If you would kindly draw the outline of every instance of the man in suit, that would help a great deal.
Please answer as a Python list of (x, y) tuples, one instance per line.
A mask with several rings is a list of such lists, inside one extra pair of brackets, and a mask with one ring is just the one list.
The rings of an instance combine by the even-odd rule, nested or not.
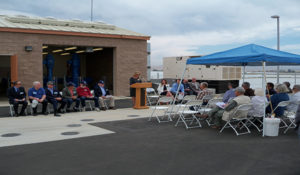
[[(49, 81), (47, 84), (46, 95), (47, 101), (53, 105), (54, 112), (54, 116), (59, 117), (61, 116), (57, 113), (64, 113), (60, 110), (63, 109), (65, 107), (66, 103), (66, 102), (62, 97), (60, 93), (55, 89), (52, 81)], [(57, 110), (58, 103), (60, 103), (60, 106)]]
[[(24, 112), (28, 104), (28, 102), (26, 100), (26, 93), (24, 87), (21, 86), (21, 81), (16, 81), (14, 82), (13, 83), (13, 87), (9, 88), (7, 92), (8, 97), (9, 99), (9, 103), (13, 105), (16, 117), (21, 116), (23, 116), (25, 114)], [(19, 104), (22, 104), (22, 108), (19, 114), (18, 112), (18, 108)]]
[(94, 93), (96, 98), (98, 98), (100, 103), (101, 107), (100, 109), (102, 110), (106, 110), (104, 103), (104, 100), (107, 99), (109, 100), (109, 109), (115, 109), (114, 97), (110, 95), (108, 90), (105, 88), (104, 81), (100, 80), (96, 86), (94, 88)]
[(45, 115), (47, 115), (46, 111), (48, 103), (46, 99), (46, 97), (45, 90), (41, 87), (41, 83), (39, 81), (35, 81), (34, 83), (33, 81), (33, 87), (28, 90), (28, 96), (31, 103), (31, 105), (33, 109), (33, 115), (36, 116), (37, 114), (37, 107), (38, 103), (41, 103), (43, 105), (42, 109), (42, 113)]

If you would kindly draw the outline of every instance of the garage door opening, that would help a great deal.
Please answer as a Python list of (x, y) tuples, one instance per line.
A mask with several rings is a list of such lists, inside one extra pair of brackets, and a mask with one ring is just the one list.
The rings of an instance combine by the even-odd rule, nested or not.
[(44, 86), (46, 86), (46, 82), (50, 81), (54, 81), (59, 90), (66, 86), (67, 82), (73, 82), (78, 86), (80, 81), (85, 80), (91, 90), (99, 80), (103, 80), (105, 83), (107, 88), (112, 92), (113, 90), (113, 68), (114, 48), (95, 47), (71, 46), (65, 46), (43, 45), (43, 58)]
[(0, 97), (6, 97), (6, 92), (7, 90), (10, 86), (11, 69), (10, 56), (0, 56)]

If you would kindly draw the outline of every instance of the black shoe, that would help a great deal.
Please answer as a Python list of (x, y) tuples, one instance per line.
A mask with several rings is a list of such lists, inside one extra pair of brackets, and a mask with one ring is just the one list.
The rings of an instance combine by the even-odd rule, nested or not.
[(20, 117), (19, 116), (16, 112), (14, 116), (16, 117)]
[(74, 112), (78, 112), (80, 110), (78, 108), (74, 107), (73, 108)]
[(106, 111), (106, 108), (104, 107), (99, 108), (104, 111)]
[(18, 115), (21, 116), (25, 116), (25, 114), (26, 113), (22, 112)]
[(61, 115), (60, 115), (56, 113), (56, 114), (53, 115), (56, 117), (61, 117)]
[(37, 116), (38, 115), (35, 111), (33, 114), (33, 116)]
[(46, 112), (42, 112), (43, 115), (48, 115), (48, 113)]
[(66, 112), (60, 110), (60, 109), (56, 112), (63, 114)]
[(66, 109), (67, 114), (68, 113), (72, 111), (70, 109)]
[(116, 108), (114, 107), (109, 107), (110, 110), (116, 110)]

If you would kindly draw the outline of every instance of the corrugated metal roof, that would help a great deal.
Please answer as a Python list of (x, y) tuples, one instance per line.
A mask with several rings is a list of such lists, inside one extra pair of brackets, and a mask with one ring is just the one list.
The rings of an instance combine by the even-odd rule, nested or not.
[(149, 36), (135, 32), (112, 25), (101, 22), (89, 22), (77, 20), (62, 20), (51, 18), (30, 17), (24, 16), (12, 16), (0, 15), (0, 28), (6, 28), (25, 29), (55, 31), (69, 32), (90, 33), (97, 34), (120, 35), (130, 36), (143, 37), (149, 37)]

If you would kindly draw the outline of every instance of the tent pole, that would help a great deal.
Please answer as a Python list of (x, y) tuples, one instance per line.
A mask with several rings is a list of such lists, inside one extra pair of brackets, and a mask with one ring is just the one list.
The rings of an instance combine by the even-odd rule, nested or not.
[[(267, 99), (266, 95), (265, 91), (266, 93), (266, 72), (265, 70), (266, 62), (262, 62), (263, 74), (262, 79), (263, 77), (263, 83), (262, 83), (264, 94), (265, 99)], [(266, 114), (264, 111), (263, 122), (263, 130), (262, 134), (263, 138), (265, 135), (264, 130), (265, 124), (265, 120)], [(266, 109), (266, 103), (264, 103), (264, 109)]]
[(243, 84), (245, 81), (245, 65), (243, 65)]
[(173, 110), (175, 103), (177, 97), (180, 89), (180, 87), (182, 83), (182, 81), (184, 77), (186, 71), (187, 65), (186, 63), (184, 69), (184, 70), (181, 77), (180, 82), (177, 89), (176, 94), (174, 98), (172, 103), (172, 107), (170, 112), (173, 112)]

